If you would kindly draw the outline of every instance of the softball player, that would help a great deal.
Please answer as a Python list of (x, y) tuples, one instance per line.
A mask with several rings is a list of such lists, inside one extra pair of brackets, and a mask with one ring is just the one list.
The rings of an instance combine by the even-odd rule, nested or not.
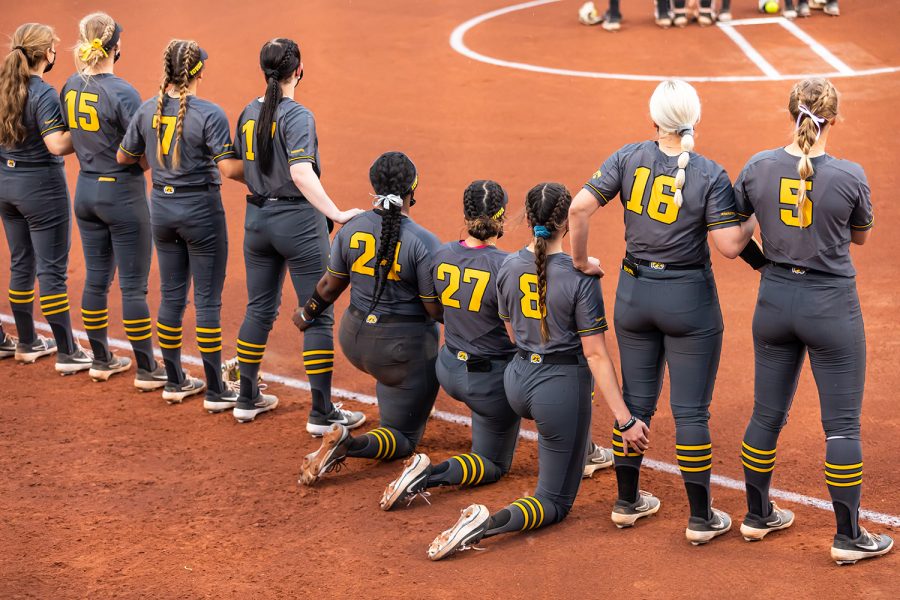
[(796, 124), (794, 140), (789, 146), (759, 153), (746, 164), (735, 185), (738, 212), (742, 219), (754, 214), (759, 220), (765, 257), (771, 264), (763, 271), (753, 323), (755, 355), (755, 395), (753, 412), (744, 437), (741, 452), (747, 491), (748, 511), (740, 530), (747, 540), (760, 540), (769, 532), (791, 526), (795, 516), (769, 502), (769, 487), (775, 466), (778, 436), (787, 419), (805, 356), (808, 352), (819, 394), (825, 439), (825, 480), (833, 503), (837, 527), (830, 555), (840, 564), (886, 554), (894, 543), (887, 535), (870, 534), (858, 524), (863, 467), (860, 421), (866, 366), (865, 334), (849, 245), (864, 243), (873, 224), (870, 190), (863, 170), (858, 164), (826, 155), (826, 139), (838, 115), (838, 92), (827, 79), (810, 79), (797, 83), (791, 91), (788, 108)]
[[(64, 375), (90, 369), (93, 358), (75, 342), (72, 333), (66, 284), (69, 246), (69, 203), (62, 156), (73, 151), (71, 136), (66, 127), (56, 91), (41, 78), (56, 62), (58, 40), (52, 28), (43, 24), (29, 23), (19, 27), (12, 37), (9, 51), (0, 67), (0, 171), (0, 209), (11, 257), (9, 298), (19, 337), (15, 353), (16, 360), (27, 363), (59, 351), (54, 369)], [(39, 281), (41, 310), (51, 327), (55, 341), (36, 335), (32, 313), (35, 297), (34, 281), (36, 273)]]
[(120, 56), (120, 39), (122, 28), (107, 14), (100, 12), (84, 16), (79, 25), (80, 42), (75, 49), (75, 60), (79, 70), (68, 79), (61, 94), (65, 122), (70, 131), (80, 170), (75, 196), (75, 213), (81, 236), (86, 266), (86, 277), (82, 300), (82, 319), (93, 351), (94, 361), (89, 373), (95, 381), (106, 381), (114, 374), (126, 371), (132, 366), (129, 358), (115, 356), (109, 349), (107, 334), (109, 319), (107, 296), (113, 275), (118, 270), (126, 335), (131, 343), (137, 363), (134, 386), (143, 391), (161, 389), (166, 383), (165, 369), (153, 357), (151, 318), (146, 298), (152, 246), (149, 211), (143, 169), (138, 165), (120, 166), (116, 160), (116, 153), (133, 115), (141, 104), (137, 91), (128, 83), (114, 74), (114, 64)]
[[(222, 341), (220, 319), (221, 299), (227, 259), (227, 233), (220, 193), (221, 175), (241, 179), (242, 163), (235, 156), (226, 115), (218, 106), (195, 95), (208, 55), (193, 41), (173, 40), (167, 47), (164, 57), (164, 75), (158, 96), (141, 105), (131, 122), (120, 145), (116, 160), (123, 165), (135, 164), (145, 155), (152, 171), (151, 226), (158, 253), (162, 300), (158, 315), (157, 331), (168, 380), (161, 395), (168, 403), (180, 403), (187, 397), (206, 391), (204, 407), (212, 412), (234, 407), (238, 395), (223, 386), (220, 369)], [(197, 322), (197, 339), (207, 383), (185, 374), (181, 366), (182, 320), (192, 278)]]
[[(241, 389), (234, 415), (241, 422), (253, 420), (258, 414), (275, 408), (278, 401), (275, 396), (258, 392), (257, 379), (267, 340), (278, 310), (286, 266), (301, 306), (310, 297), (327, 264), (329, 244), (326, 216), (341, 224), (362, 210), (340, 211), (326, 194), (319, 180), (320, 164), (314, 117), (308, 109), (293, 100), (295, 89), (303, 74), (303, 65), (298, 45), (290, 39), (276, 39), (264, 44), (260, 53), (260, 65), (266, 80), (266, 91), (263, 98), (252, 100), (240, 116), (235, 134), (235, 150), (243, 161), (245, 178), (251, 194), (247, 196), (244, 247), (248, 294), (248, 306), (237, 342)], [(365, 421), (364, 413), (344, 410), (332, 403), (330, 397), (334, 355), (333, 332), (333, 309), (328, 308), (304, 334), (303, 358), (311, 388), (312, 406), (306, 430), (315, 435), (323, 435), (335, 421), (354, 429)]]
[(335, 422), (325, 435), (320, 448), (306, 457), (301, 468), (299, 483), (309, 485), (350, 457), (389, 460), (410, 456), (421, 438), (439, 388), (435, 372), (439, 333), (435, 320), (441, 320), (442, 314), (431, 274), (432, 258), (439, 245), (437, 237), (408, 218), (418, 181), (416, 167), (404, 153), (389, 152), (380, 156), (371, 167), (369, 177), (375, 192), (375, 209), (357, 216), (347, 223), (334, 238), (328, 268), (310, 299), (294, 315), (294, 322), (301, 331), (307, 330), (349, 285), (351, 289), (350, 305), (341, 320), (339, 338), (343, 352), (355, 367), (375, 377), (381, 426), (359, 437), (352, 437), (345, 425)]
[(567, 213), (572, 197), (562, 184), (546, 183), (531, 188), (526, 199), (527, 219), (535, 234), (531, 244), (506, 259), (500, 269), (497, 281), (498, 309), (518, 347), (517, 356), (506, 366), (504, 381), (507, 398), (516, 415), (536, 421), (539, 447), (539, 477), (534, 495), (521, 498), (491, 516), (484, 505), (474, 504), (464, 509), (457, 523), (434, 539), (426, 554), (434, 561), (472, 547), (485, 537), (549, 525), (562, 521), (571, 509), (579, 488), (590, 429), (593, 374), (611, 410), (622, 425), (624, 445), (644, 450), (649, 442), (647, 426), (630, 414), (623, 401), (613, 366), (606, 349), (603, 333), (607, 328), (599, 280), (575, 270), (571, 258), (562, 252), (562, 239), (567, 230)]
[(15, 355), (18, 340), (16, 337), (4, 332), (2, 325), (0, 325), (0, 359), (12, 357)]
[[(666, 364), (669, 368), (670, 399), (676, 426), (676, 455), (691, 506), (686, 538), (696, 545), (729, 531), (732, 522), (727, 514), (711, 507), (709, 485), (712, 462), (712, 447), (708, 424), (710, 404), (721, 351), (723, 323), (709, 257), (708, 234), (722, 254), (734, 259), (751, 238), (753, 222), (742, 226), (735, 212), (734, 194), (727, 174), (719, 164), (692, 152), (695, 126), (700, 118), (700, 100), (694, 88), (682, 80), (662, 81), (650, 99), (650, 113), (658, 132), (658, 139), (624, 146), (605, 162), (575, 198), (570, 212), (574, 264), (589, 274), (599, 274), (599, 267), (587, 257), (589, 217), (619, 193), (625, 209), (626, 254), (616, 293), (615, 324), (620, 353), (625, 403), (632, 413), (648, 424), (656, 410)], [(657, 513), (660, 500), (639, 489), (639, 475), (643, 454), (623, 450), (620, 427), (614, 427), (613, 440), (619, 494), (611, 518), (620, 527), (632, 526), (639, 518)]]

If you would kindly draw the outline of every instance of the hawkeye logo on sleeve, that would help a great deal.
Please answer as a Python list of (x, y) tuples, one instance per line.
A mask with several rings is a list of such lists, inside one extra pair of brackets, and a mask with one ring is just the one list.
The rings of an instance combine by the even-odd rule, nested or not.
[(297, 154), (305, 152), (305, 148), (300, 148), (295, 150), (292, 150), (291, 154)]
[(602, 176), (601, 170), (599, 169), (593, 174), (592, 179), (600, 179)]

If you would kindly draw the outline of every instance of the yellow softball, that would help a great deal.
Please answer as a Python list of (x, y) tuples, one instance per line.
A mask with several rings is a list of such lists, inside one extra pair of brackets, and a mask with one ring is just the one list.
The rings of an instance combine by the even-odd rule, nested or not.
[(764, 5), (764, 11), (769, 14), (775, 14), (779, 12), (780, 6), (778, 1), (772, 0), (768, 0)]

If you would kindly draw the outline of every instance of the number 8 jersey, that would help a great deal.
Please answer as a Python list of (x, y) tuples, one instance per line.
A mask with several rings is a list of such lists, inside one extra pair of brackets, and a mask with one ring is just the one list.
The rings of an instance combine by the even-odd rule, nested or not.
[[(387, 277), (385, 289), (373, 314), (428, 316), (422, 302), (437, 302), (437, 297), (431, 272), (433, 255), (441, 243), (436, 236), (404, 215), (402, 219), (400, 239), (396, 250), (394, 263)], [(375, 257), (381, 236), (382, 222), (380, 214), (373, 210), (358, 215), (345, 224), (334, 237), (327, 271), (338, 278), (349, 278), (351, 287), (350, 304), (367, 313), (371, 305), (376, 287)]]
[(678, 207), (674, 201), (674, 186), (678, 165), (678, 157), (663, 153), (654, 140), (624, 146), (605, 161), (584, 187), (604, 206), (619, 193), (625, 209), (624, 213), (626, 248), (628, 253), (638, 259), (678, 265), (701, 265), (709, 262), (708, 230), (739, 225), (732, 186), (725, 170), (715, 162), (692, 152), (686, 168), (682, 207)]

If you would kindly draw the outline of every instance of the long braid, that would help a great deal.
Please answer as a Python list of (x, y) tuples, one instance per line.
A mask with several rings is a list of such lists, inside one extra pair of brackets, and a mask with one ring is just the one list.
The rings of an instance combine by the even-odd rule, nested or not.
[(180, 164), (180, 142), (183, 138), (183, 134), (185, 117), (188, 106), (188, 85), (190, 81), (190, 70), (200, 57), (199, 46), (193, 42), (188, 42), (183, 47), (181, 54), (180, 70), (176, 71), (178, 78), (179, 108), (176, 119), (176, 129), (171, 148), (173, 168), (177, 169)]
[(497, 182), (490, 180), (475, 180), (465, 190), (463, 200), (464, 213), (468, 234), (475, 238), (482, 241), (493, 237), (502, 235), (505, 210), (504, 206), (506, 195), (503, 189)]
[(156, 151), (157, 160), (159, 164), (164, 164), (163, 160), (162, 145), (163, 129), (161, 120), (163, 112), (163, 106), (167, 90), (172, 81), (171, 59), (173, 51), (177, 46), (177, 42), (172, 40), (167, 47), (163, 59), (164, 67), (163, 76), (158, 93), (156, 109), (153, 120), (157, 130), (156, 134), (157, 138)]
[[(386, 287), (388, 276), (394, 267), (402, 229), (402, 218), (401, 207), (391, 203), (387, 210), (382, 209), (378, 211), (382, 219), (382, 229), (375, 260), (375, 268), (376, 286), (369, 312), (376, 308)], [(370, 180), (376, 195), (393, 195), (403, 198), (411, 193), (411, 187), (416, 178), (415, 166), (405, 154), (398, 152), (388, 152), (379, 157), (370, 169)]]
[(260, 66), (266, 79), (266, 89), (258, 120), (255, 137), (256, 141), (258, 163), (263, 173), (270, 173), (273, 164), (274, 150), (275, 118), (279, 104), (283, 96), (280, 83), (289, 79), (299, 66), (301, 61), (299, 48), (293, 40), (282, 38), (277, 38), (266, 43), (260, 51)]
[[(570, 192), (562, 185), (557, 183), (542, 183), (531, 189), (526, 198), (526, 212), (529, 223), (532, 227), (543, 226), (550, 232), (551, 236), (562, 229), (567, 220), (568, 210), (572, 200)], [(533, 242), (537, 280), (538, 310), (540, 315), (542, 339), (546, 342), (550, 339), (549, 328), (546, 318), (547, 311), (546, 300), (548, 282), (547, 273), (547, 250), (548, 240), (535, 234)]]

